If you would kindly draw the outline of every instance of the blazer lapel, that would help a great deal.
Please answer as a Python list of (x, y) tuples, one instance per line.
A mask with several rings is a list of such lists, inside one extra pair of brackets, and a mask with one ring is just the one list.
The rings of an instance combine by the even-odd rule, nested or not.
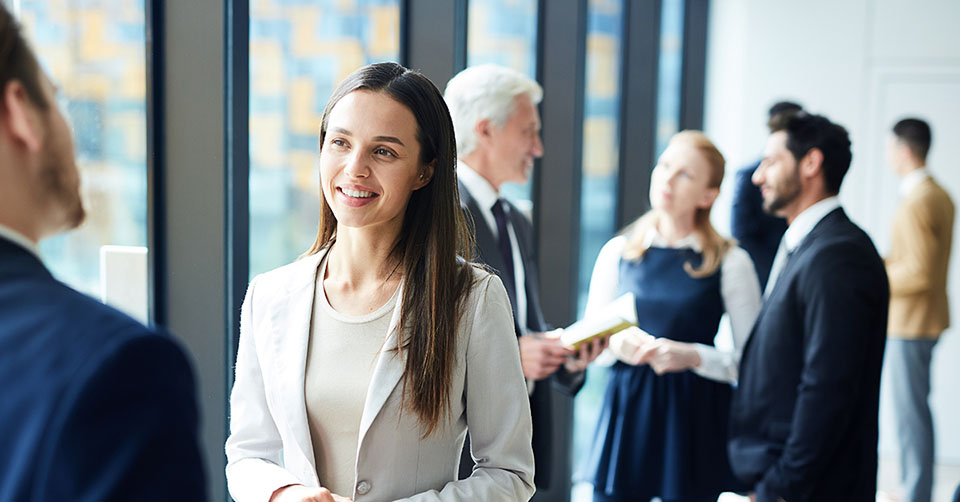
[[(538, 289), (539, 277), (534, 249), (535, 237), (532, 233), (532, 224), (516, 205), (510, 203), (511, 222), (515, 232), (521, 257), (525, 280), (519, 287), (523, 287), (526, 295), (527, 325), (523, 328), (538, 331), (547, 331), (551, 329), (544, 317), (541, 309)], [(511, 298), (511, 302), (516, 300)]]
[(400, 337), (398, 328), (402, 309), (403, 289), (404, 285), (401, 283), (397, 301), (392, 316), (385, 341), (378, 358), (368, 389), (361, 418), (359, 433), (358, 450), (363, 444), (364, 437), (402, 377), (405, 364), (405, 352), (401, 354), (397, 349)]
[(270, 322), (273, 353), (271, 358), (284, 396), (283, 403), (283, 415), (287, 420), (286, 427), (293, 433), (299, 451), (313, 467), (312, 472), (316, 476), (315, 459), (310, 435), (305, 402), (305, 381), (306, 359), (311, 326), (313, 305), (316, 293), (318, 266), (327, 251), (322, 251), (297, 262), (285, 295), (280, 295), (273, 305)]
[(463, 205), (468, 211), (472, 221), (471, 229), (475, 235), (477, 248), (476, 250), (482, 262), (500, 271), (504, 266), (503, 262), (497, 253), (484, 253), (484, 250), (497, 249), (497, 238), (489, 227), (477, 202), (469, 193), (465, 187), (461, 186), (461, 194)]
[[(470, 194), (466, 187), (461, 182), (459, 187), (462, 205), (470, 214), (473, 220), (471, 227), (476, 241), (476, 255), (475, 260), (480, 262), (495, 270), (503, 282), (505, 280), (500, 272), (506, 268), (498, 250), (498, 238), (494, 236), (476, 201)], [(516, 305), (516, 300), (509, 288), (506, 287), (511, 305)], [(521, 244), (521, 253), (523, 256), (523, 248)], [(514, 208), (510, 208), (512, 213)]]
[(842, 208), (837, 208), (826, 215), (814, 227), (791, 254), (779, 276), (768, 298), (764, 300), (753, 327), (744, 347), (741, 362), (745, 357), (753, 339), (757, 328), (765, 316), (769, 306), (775, 302), (780, 302), (781, 291), (792, 279), (796, 265), (817, 240), (819, 236), (837, 222), (848, 220)]

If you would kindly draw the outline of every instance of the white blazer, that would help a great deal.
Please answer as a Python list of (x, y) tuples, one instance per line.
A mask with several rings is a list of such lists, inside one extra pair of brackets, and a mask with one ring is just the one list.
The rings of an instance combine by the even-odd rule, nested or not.
[[(475, 268), (474, 283), (466, 299), (457, 334), (456, 355), (451, 391), (449, 420), (425, 439), (414, 412), (400, 409), (404, 358), (396, 353), (400, 300), (392, 315), (390, 329), (369, 385), (360, 424), (353, 500), (360, 501), (528, 501), (533, 494), (534, 465), (531, 417), (509, 302), (504, 287), (496, 276)], [(227, 460), (226, 475), (230, 493), (237, 502), (266, 502), (275, 490), (289, 484), (320, 486), (307, 419), (304, 392), (305, 367), (318, 268), (323, 251), (252, 279), (241, 312), (241, 333), (230, 405), (230, 433), (225, 446)], [(459, 457), (468, 427), (476, 466), (468, 479), (457, 481)]]

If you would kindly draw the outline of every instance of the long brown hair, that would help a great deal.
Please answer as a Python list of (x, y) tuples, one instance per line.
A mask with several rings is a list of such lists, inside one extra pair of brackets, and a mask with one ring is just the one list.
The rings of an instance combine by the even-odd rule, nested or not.
[[(688, 262), (684, 264), (684, 268), (691, 277), (698, 278), (707, 277), (715, 273), (729, 249), (735, 245), (735, 241), (724, 237), (717, 232), (710, 222), (711, 207), (697, 209), (694, 216), (694, 233), (702, 246), (702, 261), (699, 267), (695, 268)], [(674, 135), (669, 142), (670, 145), (683, 144), (694, 148), (703, 156), (710, 168), (708, 184), (709, 188), (719, 188), (724, 175), (725, 160), (717, 148), (701, 131), (685, 130)], [(630, 260), (640, 260), (646, 251), (644, 238), (649, 230), (656, 227), (663, 215), (655, 209), (651, 209), (624, 229), (622, 233), (627, 239), (623, 254), (624, 258)]]
[[(376, 63), (358, 69), (342, 81), (331, 97), (323, 113), (319, 141), (322, 150), (331, 111), (341, 98), (356, 90), (366, 90), (385, 93), (411, 110), (417, 121), (416, 136), (421, 148), (419, 161), (422, 167), (434, 163), (434, 172), (427, 185), (413, 192), (406, 208), (400, 234), (390, 256), (397, 261), (404, 280), (399, 328), (398, 352), (406, 352), (403, 380), (404, 407), (409, 405), (418, 416), (425, 438), (443, 424), (450, 407), (449, 397), (455, 355), (456, 335), (464, 300), (472, 283), (469, 261), (472, 245), (460, 206), (456, 171), (456, 145), (450, 113), (440, 93), (426, 76), (395, 63)], [(319, 227), (315, 242), (304, 256), (312, 255), (332, 245), (336, 241), (337, 221), (321, 189)]]

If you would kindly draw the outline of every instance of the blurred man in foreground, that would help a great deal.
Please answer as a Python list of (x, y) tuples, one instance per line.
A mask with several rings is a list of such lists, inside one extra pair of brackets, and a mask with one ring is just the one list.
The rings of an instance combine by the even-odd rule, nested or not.
[(183, 351), (168, 337), (155, 333), (130, 318), (62, 284), (51, 275), (37, 254), (39, 240), (76, 227), (85, 219), (70, 129), (55, 102), (57, 91), (31, 51), (15, 18), (0, 4), (0, 389), (0, 446), (0, 501), (88, 500), (93, 501), (166, 500), (205, 500), (206, 490), (197, 437), (198, 415), (192, 370)]

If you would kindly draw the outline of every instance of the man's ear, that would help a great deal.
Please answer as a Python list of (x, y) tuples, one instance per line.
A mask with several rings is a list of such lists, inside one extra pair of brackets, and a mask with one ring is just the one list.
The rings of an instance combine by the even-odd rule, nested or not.
[(417, 181), (414, 186), (414, 190), (417, 190), (427, 185), (430, 181), (435, 171), (436, 159), (423, 168), (419, 174)]
[(2, 90), (2, 110), (0, 110), (0, 120), (3, 124), (3, 128), (10, 136), (13, 143), (18, 145), (33, 153), (41, 151), (43, 143), (42, 132), (37, 115), (39, 110), (38, 106), (32, 102), (25, 88), (21, 82), (12, 79)]
[(476, 122), (474, 129), (475, 134), (479, 143), (485, 142), (485, 141), (490, 139), (493, 131), (493, 126), (492, 122), (488, 119), (481, 119)]
[(799, 167), (799, 174), (804, 178), (810, 178), (820, 176), (822, 172), (823, 154), (819, 148), (812, 148), (801, 160)]

